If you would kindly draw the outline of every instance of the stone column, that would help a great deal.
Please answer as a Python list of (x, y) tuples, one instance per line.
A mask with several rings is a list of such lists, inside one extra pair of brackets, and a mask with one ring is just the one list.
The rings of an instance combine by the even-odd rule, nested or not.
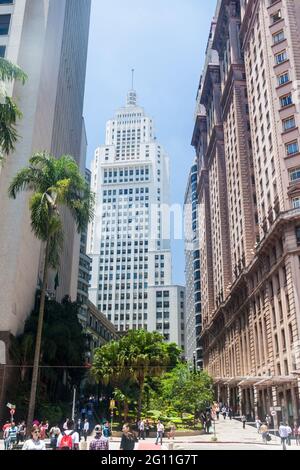
[(298, 412), (298, 401), (297, 392), (297, 388), (295, 388), (292, 384), (291, 386), (292, 406), (293, 410), (293, 416), (294, 422), (297, 422), (298, 420), (299, 415)]
[(242, 416), (243, 402), (243, 395), (242, 388), (240, 387), (238, 387), (238, 400), (239, 398), (238, 409), (239, 415)]
[(230, 391), (230, 386), (231, 385), (227, 384), (227, 405), (230, 406), (230, 394), (231, 396)]
[(258, 401), (258, 394), (257, 389), (254, 385), (253, 388), (253, 393), (254, 405), (253, 410), (254, 408), (254, 420), (258, 414), (258, 405), (257, 407)]
[[(272, 388), (272, 405), (273, 407), (277, 407), (278, 405), (277, 393), (277, 389), (274, 385)], [(279, 427), (278, 419), (278, 415), (277, 412), (275, 416), (273, 416), (274, 428), (276, 431)]]

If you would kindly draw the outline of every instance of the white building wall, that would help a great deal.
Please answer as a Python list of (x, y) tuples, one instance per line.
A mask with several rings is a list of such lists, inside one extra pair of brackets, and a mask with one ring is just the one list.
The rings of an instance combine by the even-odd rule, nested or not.
[[(156, 331), (156, 318), (155, 289), (161, 286), (172, 286), (172, 269), (170, 245), (170, 234), (167, 229), (169, 224), (168, 218), (161, 211), (163, 207), (169, 208), (169, 159), (165, 151), (156, 140), (154, 130), (154, 123), (137, 104), (135, 91), (131, 91), (128, 96), (127, 105), (117, 110), (113, 119), (107, 121), (105, 143), (97, 149), (91, 167), (92, 174), (91, 185), (97, 200), (95, 218), (88, 231), (88, 254), (93, 260), (91, 286), (89, 293), (90, 300), (113, 322), (116, 328), (122, 331), (143, 328), (152, 331)], [(174, 289), (169, 288), (172, 295), (170, 315), (173, 320), (165, 338), (180, 344), (181, 338), (178, 329), (178, 306)]]

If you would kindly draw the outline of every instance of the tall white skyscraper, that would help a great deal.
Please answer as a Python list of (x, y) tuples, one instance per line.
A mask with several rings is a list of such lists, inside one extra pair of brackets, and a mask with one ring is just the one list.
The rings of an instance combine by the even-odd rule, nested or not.
[(173, 341), (184, 347), (184, 288), (172, 285), (172, 270), (169, 227), (169, 217), (163, 216), (169, 210), (169, 159), (166, 153), (155, 137), (154, 122), (137, 103), (136, 91), (132, 90), (128, 92), (126, 106), (117, 110), (113, 119), (107, 121), (105, 144), (96, 149), (91, 169), (92, 173), (91, 186), (96, 195), (96, 214), (88, 232), (88, 254), (93, 259), (91, 286), (89, 293), (90, 300), (112, 321), (118, 330), (141, 329), (156, 330), (163, 334), (167, 341)]

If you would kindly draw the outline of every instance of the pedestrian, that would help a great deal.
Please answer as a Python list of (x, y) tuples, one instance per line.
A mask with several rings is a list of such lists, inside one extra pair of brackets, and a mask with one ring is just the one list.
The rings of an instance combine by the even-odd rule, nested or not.
[(112, 433), (111, 432), (110, 425), (108, 421), (105, 421), (104, 426), (103, 424), (102, 432), (104, 437), (108, 438), (110, 437)]
[(63, 433), (59, 435), (58, 439), (57, 440), (57, 448), (61, 450), (79, 450), (79, 436), (78, 432), (74, 431), (74, 421), (72, 420), (68, 420), (68, 429), (63, 431)]
[(148, 419), (146, 419), (145, 426), (146, 438), (149, 438), (150, 432), (150, 424)]
[(244, 430), (246, 425), (247, 419), (245, 415), (244, 414), (241, 419), (241, 421), (243, 424), (243, 428)]
[(46, 438), (46, 433), (49, 427), (48, 421), (44, 420), (43, 420), (39, 428), (40, 430), (40, 439), (43, 440)]
[(225, 421), (226, 420), (227, 410), (228, 409), (224, 406), (223, 406), (222, 410), (222, 414)]
[(300, 426), (298, 427), (297, 436), (297, 440), (296, 441), (297, 445), (300, 445)]
[(77, 431), (79, 434), (79, 436), (81, 432), (82, 422), (81, 418), (79, 417), (77, 421)]
[(211, 423), (211, 417), (210, 413), (207, 413), (206, 416), (205, 427), (207, 435), (208, 434), (210, 433)]
[(271, 427), (271, 423), (272, 421), (271, 417), (267, 414), (265, 418), (265, 421), (267, 425), (269, 428)]
[(58, 438), (61, 433), (60, 429), (59, 428), (57, 424), (56, 426), (55, 426), (51, 428), (49, 433), (50, 435), (50, 447), (52, 450), (56, 450), (57, 448), (57, 444)]
[(261, 426), (259, 431), (262, 436), (263, 443), (266, 444), (267, 444), (268, 440), (268, 433), (269, 429), (267, 424), (265, 421)]
[(288, 425), (290, 424), (287, 424), (287, 428), (288, 434), (287, 443), (290, 447), (291, 445), (292, 430), (291, 427)]
[(255, 424), (256, 426), (257, 432), (260, 433), (260, 428), (262, 424), (262, 423), (259, 418), (260, 417), (256, 416)]
[(26, 431), (26, 426), (25, 421), (22, 421), (18, 427), (18, 443), (21, 442), (23, 443), (25, 439)]
[(219, 405), (217, 405), (215, 410), (217, 418), (218, 421), (219, 419), (220, 410)]
[(89, 432), (89, 423), (88, 419), (85, 419), (83, 429), (83, 434), (85, 442), (87, 441), (87, 437)]
[(40, 439), (40, 431), (38, 427), (37, 426), (33, 426), (31, 430), (31, 438), (28, 440), (23, 444), (22, 450), (37, 451), (46, 450), (46, 446), (44, 441)]
[(286, 425), (282, 422), (280, 423), (279, 432), (279, 437), (280, 435), (283, 450), (286, 450), (286, 443), (288, 436), (288, 430)]
[(4, 445), (4, 450), (10, 450), (10, 445), (9, 430), (11, 425), (9, 423), (9, 426), (3, 427), (4, 429), (3, 433)]
[(141, 439), (145, 440), (145, 423), (143, 419), (141, 419), (139, 423), (139, 439)]
[(18, 428), (14, 422), (12, 422), (10, 428), (8, 428), (8, 433), (9, 439), (10, 449), (13, 449), (17, 444), (17, 442)]
[(174, 423), (171, 423), (170, 426), (170, 432), (168, 434), (168, 439), (173, 439), (173, 441), (175, 437), (176, 427)]
[(100, 450), (109, 450), (109, 439), (103, 436), (101, 425), (96, 425), (95, 428), (95, 435), (94, 439), (90, 442), (89, 450), (95, 450), (93, 451)]
[(233, 411), (231, 407), (229, 407), (228, 414), (230, 420), (232, 420), (233, 415)]
[(126, 450), (124, 451), (130, 450), (134, 450), (135, 446), (135, 442), (136, 440), (135, 436), (132, 432), (130, 428), (129, 424), (124, 424), (122, 430), (123, 434), (122, 435), (120, 447), (120, 450)]
[(162, 421), (158, 420), (157, 427), (157, 436), (155, 444), (158, 445), (158, 444), (159, 439), (162, 446), (162, 442), (164, 431), (164, 425), (160, 422)]

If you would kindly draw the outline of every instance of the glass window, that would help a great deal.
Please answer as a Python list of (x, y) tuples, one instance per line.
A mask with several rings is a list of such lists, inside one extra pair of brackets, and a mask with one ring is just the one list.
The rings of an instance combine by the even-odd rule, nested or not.
[(283, 127), (284, 131), (288, 131), (287, 130), (295, 128), (295, 118), (296, 117), (292, 116), (288, 118), (283, 121)]
[(292, 155), (299, 152), (299, 146), (297, 140), (286, 145), (287, 156), (288, 155)]
[(294, 170), (290, 170), (289, 175), (290, 173), (290, 181), (296, 181), (300, 180), (300, 167), (296, 168), (292, 169)]
[(10, 24), (11, 15), (9, 14), (5, 15), (0, 15), (0, 35), (8, 35), (9, 28)]

